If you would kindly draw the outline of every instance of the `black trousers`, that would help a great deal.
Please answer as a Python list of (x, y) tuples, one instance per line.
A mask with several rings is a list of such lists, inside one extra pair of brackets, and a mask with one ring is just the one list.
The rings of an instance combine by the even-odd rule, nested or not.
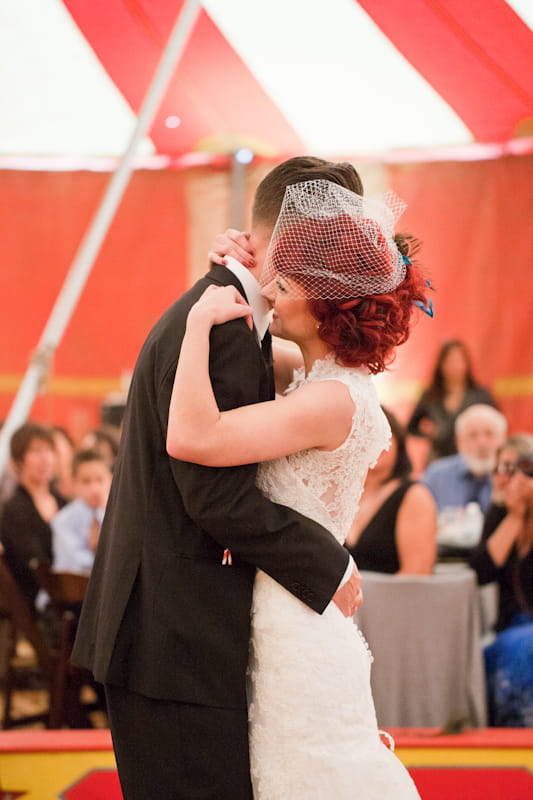
[(253, 800), (249, 773), (247, 710), (212, 708), (149, 698), (122, 687), (106, 685), (107, 707), (115, 754), (124, 800)]

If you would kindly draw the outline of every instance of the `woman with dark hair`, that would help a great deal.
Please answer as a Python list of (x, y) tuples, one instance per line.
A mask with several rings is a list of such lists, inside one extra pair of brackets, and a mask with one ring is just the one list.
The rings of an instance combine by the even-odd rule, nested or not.
[(438, 354), (430, 383), (417, 404), (407, 425), (408, 434), (429, 439), (431, 446), (429, 461), (457, 453), (454, 430), (456, 417), (469, 406), (481, 403), (498, 407), (490, 392), (475, 380), (469, 351), (465, 343), (458, 339), (452, 339), (443, 343)]
[[(252, 311), (234, 287), (210, 287), (191, 309), (178, 362), (169, 415), (167, 450), (173, 457), (209, 466), (228, 466), (259, 462), (258, 487), (273, 501), (295, 509), (325, 526), (339, 542), (344, 542), (360, 498), (366, 474), (388, 442), (390, 431), (372, 382), (372, 373), (381, 372), (393, 357), (395, 347), (407, 339), (414, 303), (425, 305), (423, 277), (400, 251), (393, 237), (394, 211), (322, 179), (289, 186), (266, 256), (261, 279), (262, 293), (273, 309), (270, 333), (298, 344), (300, 353), (277, 348), (273, 356), (281, 399), (220, 411), (208, 373), (211, 327), (230, 321), (237, 335), (244, 335), (246, 326), (239, 318), (249, 318), (248, 335), (256, 336), (251, 324)], [(252, 786), (255, 800), (324, 798), (412, 800), (419, 795), (406, 770), (380, 740), (370, 689), (370, 656), (357, 627), (331, 602), (320, 616), (260, 569), (255, 577), (252, 610), (249, 723)], [(232, 553), (225, 553), (224, 563), (231, 564)], [(225, 620), (222, 627), (229, 632), (232, 620)]]
[(11, 458), (17, 478), (17, 485), (12, 495), (5, 503), (0, 524), (0, 540), (3, 546), (6, 561), (29, 604), (32, 608), (39, 591), (39, 587), (29, 566), (31, 559), (52, 563), (52, 535), (50, 520), (65, 503), (65, 499), (51, 487), (56, 468), (56, 454), (53, 436), (49, 429), (36, 423), (29, 422), (14, 432), (10, 442)]
[(383, 408), (392, 432), (391, 447), (382, 452), (375, 466), (368, 471), (359, 508), (346, 540), (346, 544), (359, 569), (392, 574), (418, 574), (427, 575), (432, 573), (436, 557), (436, 526), (437, 518), (436, 505), (431, 493), (427, 487), (411, 479), (411, 463), (407, 452), (404, 429), (391, 411)]

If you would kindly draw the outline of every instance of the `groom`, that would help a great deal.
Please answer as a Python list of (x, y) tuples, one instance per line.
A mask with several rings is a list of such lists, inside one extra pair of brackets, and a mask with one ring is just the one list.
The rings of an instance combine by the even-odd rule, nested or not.
[(249, 772), (245, 679), (248, 655), (251, 599), (256, 568), (261, 569), (319, 614), (333, 598), (346, 616), (353, 615), (359, 602), (359, 577), (346, 551), (325, 529), (288, 508), (270, 502), (255, 486), (257, 465), (210, 469), (169, 458), (165, 445), (169, 405), (178, 355), (189, 309), (209, 285), (235, 285), (254, 308), (254, 331), (240, 319), (212, 329), (210, 375), (220, 410), (271, 399), (274, 395), (268, 322), (256, 282), (287, 184), (324, 178), (362, 194), (361, 180), (352, 166), (306, 157), (291, 159), (272, 170), (260, 184), (255, 198), (251, 242), (256, 252), (256, 266), (249, 270), (232, 260), (229, 267), (217, 264), (168, 310), (150, 332), (138, 358), (127, 403), (122, 440), (93, 571), (80, 620), (72, 661), (91, 670), (97, 681), (105, 684), (113, 743), (125, 800), (177, 799), (252, 800)]

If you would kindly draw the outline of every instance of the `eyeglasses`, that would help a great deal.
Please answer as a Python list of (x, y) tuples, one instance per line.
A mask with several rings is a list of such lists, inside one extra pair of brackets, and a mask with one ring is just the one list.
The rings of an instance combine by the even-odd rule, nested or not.
[(494, 469), (495, 474), (511, 476), (516, 473), (517, 467), (517, 461), (504, 461), (497, 464)]
[(528, 455), (520, 458), (516, 461), (503, 461), (497, 464), (494, 470), (495, 474), (511, 476), (515, 474), (517, 470), (518, 470), (528, 477), (533, 477), (533, 455)]
[(533, 454), (524, 456), (518, 459), (516, 466), (526, 477), (533, 478)]

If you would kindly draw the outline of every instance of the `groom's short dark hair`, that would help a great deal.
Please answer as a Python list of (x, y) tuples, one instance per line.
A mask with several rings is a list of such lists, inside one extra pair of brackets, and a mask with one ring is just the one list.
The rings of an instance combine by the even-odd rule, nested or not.
[(331, 162), (318, 157), (306, 156), (302, 156), (289, 159), (274, 167), (259, 184), (255, 194), (252, 211), (252, 226), (261, 225), (274, 226), (280, 211), (285, 192), (287, 186), (305, 181), (322, 179), (331, 181), (363, 196), (363, 185), (360, 177), (353, 165), (347, 162)]

